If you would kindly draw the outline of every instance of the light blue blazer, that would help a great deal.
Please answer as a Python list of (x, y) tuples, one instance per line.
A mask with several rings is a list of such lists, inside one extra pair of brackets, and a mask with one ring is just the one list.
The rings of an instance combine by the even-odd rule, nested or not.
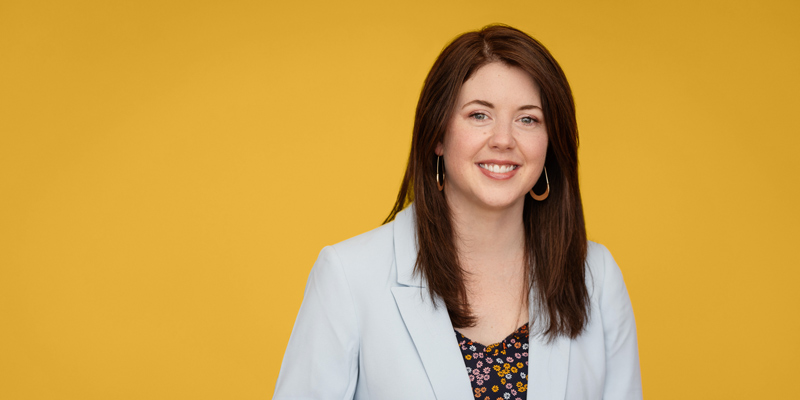
[[(436, 307), (428, 295), (425, 281), (413, 273), (417, 253), (413, 206), (399, 213), (394, 221), (371, 231), (322, 250), (310, 273), (301, 307), (286, 350), (273, 399), (456, 399), (461, 400), (474, 399), (472, 388), (447, 310), (439, 299)], [(631, 304), (620, 270), (605, 246), (589, 241), (586, 280), (591, 297), (590, 319), (584, 332), (575, 339), (559, 338), (549, 344), (542, 336), (531, 335), (529, 343), (528, 399), (642, 399), (642, 393), (635, 323)]]

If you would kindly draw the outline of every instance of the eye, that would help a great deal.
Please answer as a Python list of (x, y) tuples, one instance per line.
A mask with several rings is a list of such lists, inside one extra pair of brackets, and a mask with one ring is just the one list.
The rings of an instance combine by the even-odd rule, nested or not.
[(521, 122), (526, 125), (531, 125), (539, 122), (538, 120), (534, 118), (529, 116), (525, 116), (520, 119)]
[(470, 114), (469, 117), (474, 119), (477, 120), (482, 121), (488, 119), (488, 117), (486, 114), (478, 112), (477, 112)]

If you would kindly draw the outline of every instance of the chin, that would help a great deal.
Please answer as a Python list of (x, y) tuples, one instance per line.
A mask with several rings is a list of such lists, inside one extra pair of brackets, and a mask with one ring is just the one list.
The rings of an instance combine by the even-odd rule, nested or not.
[(520, 205), (524, 203), (524, 196), (516, 196), (512, 195), (504, 196), (499, 196), (496, 195), (492, 196), (486, 196), (480, 199), (481, 202), (484, 208), (495, 210), (502, 210), (512, 208), (516, 206)]

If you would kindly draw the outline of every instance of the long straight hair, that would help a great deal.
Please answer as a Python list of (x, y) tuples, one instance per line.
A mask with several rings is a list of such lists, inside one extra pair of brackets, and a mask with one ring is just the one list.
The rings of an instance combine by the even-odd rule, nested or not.
[[(407, 167), (394, 207), (384, 223), (391, 221), (407, 205), (414, 201), (418, 248), (415, 272), (425, 278), (430, 296), (443, 299), (454, 327), (474, 326), (475, 320), (468, 303), (464, 272), (459, 263), (450, 211), (445, 198), (436, 185), (436, 144), (442, 142), (463, 83), (482, 66), (492, 62), (501, 62), (527, 72), (539, 86), (548, 141), (545, 164), (550, 184), (550, 195), (545, 201), (536, 201), (525, 195), (523, 215), (528, 291), (540, 327), (538, 332), (551, 340), (562, 335), (574, 338), (581, 333), (588, 321), (589, 297), (585, 281), (585, 262), (587, 247), (584, 219), (578, 181), (578, 132), (572, 93), (562, 69), (544, 46), (523, 32), (505, 25), (490, 25), (478, 31), (466, 33), (458, 37), (442, 51), (426, 78), (416, 110), (411, 149)], [(537, 194), (544, 191), (545, 179), (541, 177), (535, 186)]]

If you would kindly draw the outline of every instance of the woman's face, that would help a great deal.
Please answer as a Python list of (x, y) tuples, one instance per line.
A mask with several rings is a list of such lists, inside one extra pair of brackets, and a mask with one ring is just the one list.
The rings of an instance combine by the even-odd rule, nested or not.
[(537, 181), (543, 169), (548, 142), (541, 102), (539, 88), (528, 74), (519, 68), (499, 62), (493, 62), (480, 68), (463, 84), (443, 141), (436, 146), (436, 154), (444, 157), (446, 175), (444, 192), (450, 207), (461, 210), (478, 209), (496, 210), (523, 206), (524, 197)]

